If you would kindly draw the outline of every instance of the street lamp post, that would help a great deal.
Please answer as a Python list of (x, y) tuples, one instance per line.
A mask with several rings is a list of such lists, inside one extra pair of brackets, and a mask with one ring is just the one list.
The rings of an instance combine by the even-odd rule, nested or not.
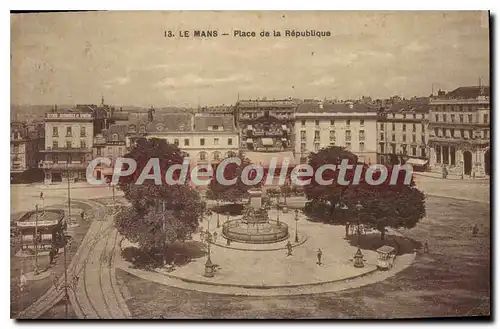
[(219, 201), (217, 201), (217, 209), (218, 207), (217, 211), (218, 209), (217, 214), (217, 228), (220, 228), (220, 212)]
[(208, 230), (205, 234), (205, 239), (207, 244), (208, 250), (208, 255), (207, 260), (205, 264), (205, 269), (204, 276), (207, 277), (213, 277), (214, 275), (214, 266), (211, 260), (211, 249), (212, 235)]
[(78, 282), (79, 278), (78, 276), (73, 277), (73, 279), (69, 282), (67, 281), (67, 277), (65, 272), (65, 280), (64, 284), (60, 285), (58, 282), (56, 277), (53, 277), (53, 284), (56, 290), (60, 291), (64, 289), (65, 297), (64, 295), (65, 305), (65, 318), (68, 319), (68, 313), (69, 297), (68, 290), (70, 290), (74, 291)]
[(295, 220), (296, 224), (295, 237), (295, 243), (298, 243), (299, 242), (298, 233), (298, 225), (299, 217), (298, 213), (299, 215), (299, 211), (297, 208), (295, 211)]
[[(70, 176), (69, 165), (70, 157), (68, 157), (68, 159), (66, 163), (66, 167), (67, 183), (67, 187), (68, 205), (68, 218), (71, 224), (72, 219), (71, 218), (71, 202), (70, 183)], [(68, 225), (67, 222), (66, 225)]]
[(35, 207), (35, 222), (34, 241), (34, 248), (35, 258), (34, 271), (34, 275), (37, 276), (38, 274), (38, 204), (36, 204)]
[(359, 201), (358, 202), (355, 206), (355, 208), (357, 212), (357, 250), (354, 256), (354, 267), (359, 268), (363, 268), (364, 266), (363, 254), (362, 253), (360, 247), (360, 213), (363, 208), (363, 207)]

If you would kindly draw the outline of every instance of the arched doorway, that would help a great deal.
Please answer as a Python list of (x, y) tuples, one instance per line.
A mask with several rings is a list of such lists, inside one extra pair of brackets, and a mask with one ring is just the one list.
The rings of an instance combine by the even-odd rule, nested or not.
[(466, 175), (470, 175), (472, 170), (472, 155), (470, 151), (465, 151), (463, 152), (464, 164), (464, 174)]
[(484, 157), (484, 161), (485, 171), (486, 175), (490, 175), (490, 149), (489, 149), (485, 152)]

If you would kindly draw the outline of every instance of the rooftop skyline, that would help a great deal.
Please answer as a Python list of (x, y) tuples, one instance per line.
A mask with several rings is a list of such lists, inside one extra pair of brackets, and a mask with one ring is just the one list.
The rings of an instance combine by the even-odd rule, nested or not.
[[(489, 85), (489, 29), (488, 12), (204, 12), (91, 12), (87, 13), (56, 13), (11, 15), (11, 104), (63, 104), (96, 103), (104, 96), (108, 104), (164, 107), (231, 104), (239, 99), (274, 98), (320, 98), (357, 99), (363, 96), (386, 98), (397, 94), (407, 98), (430, 95), (432, 88), (450, 91), (457, 87), (478, 85), (479, 77), (484, 85)], [(285, 29), (331, 31), (330, 37), (235, 38), (221, 35), (235, 29), (259, 32)], [(220, 37), (200, 39), (165, 39), (163, 30), (196, 30), (218, 30)]]

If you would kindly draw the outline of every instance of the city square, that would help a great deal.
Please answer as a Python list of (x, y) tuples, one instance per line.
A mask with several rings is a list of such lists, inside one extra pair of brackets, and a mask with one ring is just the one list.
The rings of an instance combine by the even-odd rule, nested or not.
[(491, 96), (489, 73), (489, 12), (256, 12), (95, 12), (37, 14), (21, 13), (11, 14), (12, 81), (10, 135), (10, 317), (20, 319), (385, 319), (468, 317), (491, 319), (492, 217)]

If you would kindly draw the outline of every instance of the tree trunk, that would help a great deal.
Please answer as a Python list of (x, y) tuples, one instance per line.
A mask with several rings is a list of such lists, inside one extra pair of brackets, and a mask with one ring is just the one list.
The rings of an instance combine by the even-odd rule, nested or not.
[(383, 227), (379, 228), (379, 229), (381, 233), (381, 240), (385, 240), (385, 227)]
[(349, 234), (349, 229), (350, 225), (348, 224), (346, 224), (345, 227), (345, 237), (347, 238)]

